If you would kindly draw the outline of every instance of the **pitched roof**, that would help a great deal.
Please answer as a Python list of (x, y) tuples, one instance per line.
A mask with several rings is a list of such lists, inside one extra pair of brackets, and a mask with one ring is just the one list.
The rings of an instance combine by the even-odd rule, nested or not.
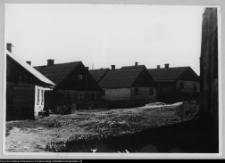
[(107, 69), (101, 69), (89, 70), (90, 73), (96, 81), (96, 82), (100, 82), (100, 81), (109, 70), (109, 68), (105, 68)]
[(82, 62), (80, 61), (76, 62), (72, 62), (66, 63), (56, 64), (49, 66), (41, 66), (33, 67), (36, 69), (41, 73), (47, 77), (55, 83), (58, 84), (62, 82), (66, 77), (68, 75), (80, 64), (82, 64)]
[(55, 84), (35, 69), (27, 63), (22, 60), (17, 56), (14, 54), (13, 54), (7, 50), (6, 53), (7, 55), (20, 65), (26, 70), (36, 77), (39, 80), (47, 84), (52, 85), (54, 86)]
[(130, 66), (128, 67), (122, 67), (121, 69), (109, 70), (107, 74), (104, 77), (99, 83), (99, 85), (103, 88), (120, 88), (131, 87), (133, 83), (138, 76), (142, 71), (144, 68), (145, 70), (145, 66)]
[(148, 69), (148, 71), (155, 81), (163, 80), (170, 81), (175, 80), (186, 70), (190, 68), (191, 67), (176, 67), (172, 68), (168, 68), (152, 69)]

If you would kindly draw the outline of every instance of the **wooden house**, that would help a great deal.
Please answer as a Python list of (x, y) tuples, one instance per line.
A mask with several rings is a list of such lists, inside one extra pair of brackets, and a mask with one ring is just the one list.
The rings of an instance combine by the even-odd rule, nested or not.
[(6, 120), (21, 119), (34, 119), (44, 108), (44, 94), (42, 90), (49, 90), (53, 88), (55, 84), (37, 71), (27, 63), (23, 61), (17, 56), (11, 53), (12, 49), (11, 48), (12, 44), (7, 44), (6, 59), (7, 66), (6, 67), (6, 82), (7, 80), (6, 87)]
[(200, 66), (200, 81), (201, 103), (201, 111), (206, 114), (210, 114), (213, 118), (218, 120), (218, 100), (219, 102), (218, 95), (218, 25), (217, 12), (217, 8), (206, 8), (203, 15), (202, 32), (202, 43), (201, 47)]
[(148, 71), (155, 81), (156, 81), (157, 85), (157, 101), (169, 103), (181, 101), (188, 98), (196, 97), (198, 96), (199, 88), (199, 76), (193, 71), (191, 67), (175, 67), (169, 68), (169, 64), (165, 64), (165, 68), (160, 68), (159, 64), (156, 69), (148, 69)]
[[(36, 69), (50, 80), (54, 82), (56, 85), (53, 90), (53, 100), (51, 106), (53, 110), (57, 108), (57, 107), (76, 105), (77, 109), (84, 108), (94, 107), (95, 104), (101, 102), (101, 96), (102, 90), (101, 88), (95, 80), (90, 74), (88, 70), (83, 64), (82, 62), (78, 61), (79, 62), (74, 62), (54, 64), (54, 60), (48, 60), (47, 64), (48, 65), (35, 67), (35, 69)], [(48, 99), (51, 100), (51, 98)]]
[[(115, 65), (112, 65), (112, 67), (110, 71), (109, 69), (105, 75), (104, 73), (104, 75), (99, 82), (99, 84), (104, 91), (103, 99), (106, 101), (109, 106), (128, 106), (143, 105), (150, 102), (155, 101), (156, 93), (156, 84), (144, 65), (142, 65), (138, 66), (137, 64), (134, 66), (123, 67), (119, 69), (115, 69)], [(97, 74), (96, 71), (95, 74)], [(101, 71), (103, 70), (98, 70)]]

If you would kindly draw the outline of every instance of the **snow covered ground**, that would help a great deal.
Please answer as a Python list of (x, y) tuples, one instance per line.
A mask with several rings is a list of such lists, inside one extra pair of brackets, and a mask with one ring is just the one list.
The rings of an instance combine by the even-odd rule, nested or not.
[(158, 102), (154, 103), (152, 103), (146, 104), (145, 106), (141, 107), (138, 108), (142, 108), (153, 108), (151, 109), (166, 107), (175, 107), (180, 106), (184, 103), (183, 102), (179, 102), (172, 104), (166, 104), (162, 102)]

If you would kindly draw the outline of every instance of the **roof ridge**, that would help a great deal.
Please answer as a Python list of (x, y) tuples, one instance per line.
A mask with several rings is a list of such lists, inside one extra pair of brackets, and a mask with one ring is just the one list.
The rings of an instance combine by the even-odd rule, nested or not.
[(127, 87), (131, 87), (132, 85), (139, 75), (146, 67), (142, 66), (140, 70), (140, 66), (138, 69), (130, 69), (132, 68), (122, 69), (122, 68), (114, 70), (109, 70), (99, 83), (101, 87), (106, 88), (116, 88)]
[(146, 66), (144, 65), (136, 65), (138, 66), (132, 65), (134, 66), (125, 66), (121, 67), (121, 69), (128, 68), (141, 68), (145, 67), (146, 69)]
[[(73, 61), (73, 62), (59, 63), (55, 63), (51, 66), (58, 65), (66, 64), (75, 63), (82, 63), (82, 61)], [(32, 66), (35, 67), (48, 67), (48, 65), (44, 65), (42, 66)]]
[(166, 69), (167, 68), (162, 68), (156, 69), (158, 68), (152, 69), (148, 69), (148, 71), (155, 80), (175, 80), (184, 72), (189, 69), (193, 69), (189, 66), (186, 66), (182, 67), (174, 67)]
[(91, 69), (93, 70), (90, 69), (89, 71), (93, 71), (104, 70), (108, 70), (110, 68), (101, 68), (99, 69)]
[(149, 68), (146, 70), (156, 70), (169, 69), (182, 68), (189, 68), (191, 66), (185, 66), (181, 67), (176, 67), (162, 68)]

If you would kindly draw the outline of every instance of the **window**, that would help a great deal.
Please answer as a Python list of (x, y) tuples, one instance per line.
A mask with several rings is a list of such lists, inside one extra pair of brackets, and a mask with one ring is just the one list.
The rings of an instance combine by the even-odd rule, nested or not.
[(134, 95), (138, 95), (138, 88), (134, 88)]
[(149, 88), (149, 95), (154, 95), (154, 89), (153, 88)]
[(41, 90), (37, 89), (37, 106), (39, 104), (40, 98), (40, 92), (39, 91)]
[(42, 98), (41, 97), (42, 101), (42, 104), (44, 104), (44, 90), (41, 90), (41, 94)]
[(102, 95), (99, 93), (97, 93), (96, 96), (96, 100), (97, 100), (101, 99)]
[(22, 81), (22, 77), (23, 76), (19, 75), (19, 81)]
[(180, 89), (183, 90), (184, 88), (184, 82), (180, 82)]
[(197, 90), (197, 86), (194, 82), (193, 86), (193, 90)]
[(95, 100), (95, 95), (96, 94), (92, 93), (90, 95), (90, 100), (93, 101)]
[(78, 75), (78, 79), (81, 80), (83, 79), (83, 76), (82, 75)]
[(90, 96), (89, 98), (89, 93), (85, 92), (87, 93), (84, 93), (84, 99), (89, 100)]

